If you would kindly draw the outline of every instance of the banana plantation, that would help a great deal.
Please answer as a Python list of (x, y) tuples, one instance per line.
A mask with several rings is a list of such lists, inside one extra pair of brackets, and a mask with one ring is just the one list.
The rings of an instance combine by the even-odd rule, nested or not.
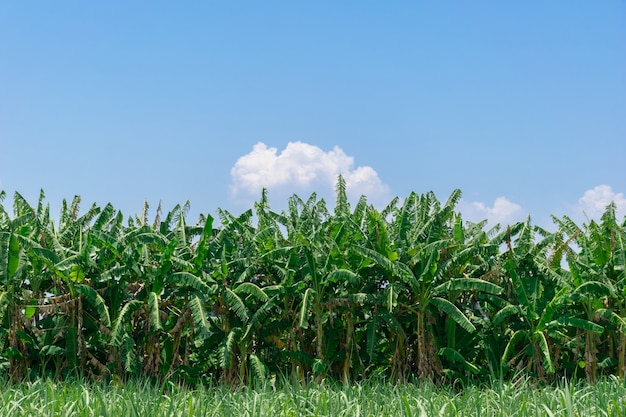
[(35, 206), (16, 192), (10, 208), (0, 203), (0, 374), (15, 381), (39, 377), (103, 380), (142, 378), (176, 381), (193, 385), (208, 382), (234, 386), (277, 377), (300, 381), (327, 379), (349, 383), (377, 377), (397, 383), (418, 380), (444, 383), (509, 378), (522, 373), (543, 382), (565, 377), (593, 381), (608, 374), (623, 378), (626, 367), (626, 219), (616, 219), (616, 206), (609, 204), (600, 220), (577, 224), (568, 217), (553, 218), (555, 231), (547, 231), (527, 221), (488, 229), (485, 222), (466, 222), (455, 208), (462, 194), (457, 190), (442, 202), (432, 192), (393, 199), (383, 210), (372, 207), (364, 196), (353, 205), (348, 202), (343, 178), (338, 178), (332, 210), (322, 198), (291, 196), (286, 211), (272, 211), (265, 191), (251, 209), (237, 215), (218, 209), (216, 218), (203, 214), (194, 225), (187, 220), (188, 204), (178, 205), (168, 212), (144, 206), (143, 213), (127, 217), (110, 205), (81, 209), (79, 196), (64, 202), (55, 220), (42, 192)]

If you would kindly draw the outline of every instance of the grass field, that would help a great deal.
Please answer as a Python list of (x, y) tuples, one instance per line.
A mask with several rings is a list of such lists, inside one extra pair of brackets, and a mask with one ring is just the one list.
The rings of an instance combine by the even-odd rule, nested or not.
[(207, 387), (191, 390), (169, 385), (159, 387), (138, 383), (128, 383), (120, 386), (75, 382), (57, 383), (43, 379), (15, 385), (6, 382), (2, 384), (0, 411), (1, 416), (154, 416), (410, 416), (626, 416), (626, 386), (616, 378), (609, 378), (592, 385), (586, 383), (574, 384), (563, 383), (550, 387), (537, 387), (526, 381), (495, 383), (488, 387), (467, 387), (457, 390), (426, 384), (408, 384), (396, 386), (387, 383), (371, 382), (350, 386), (315, 384), (305, 387), (300, 387), (284, 384), (275, 387), (270, 384), (256, 389), (244, 388), (233, 391), (224, 387)]

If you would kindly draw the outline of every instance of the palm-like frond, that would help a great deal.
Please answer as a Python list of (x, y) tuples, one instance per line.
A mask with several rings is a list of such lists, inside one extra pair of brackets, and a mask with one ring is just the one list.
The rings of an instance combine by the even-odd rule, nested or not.
[(253, 373), (259, 382), (262, 382), (266, 380), (267, 372), (267, 366), (263, 362), (256, 354), (253, 353), (249, 355), (249, 359)]
[(518, 306), (509, 304), (499, 310), (493, 315), (492, 319), (492, 323), (496, 326), (502, 324), (505, 320), (507, 318), (517, 314), (520, 315), (520, 310)]
[(465, 330), (469, 332), (477, 331), (475, 327), (469, 320), (454, 304), (447, 300), (443, 298), (438, 297), (434, 297), (430, 299), (430, 303), (440, 310), (446, 313), (450, 319), (454, 320), (458, 324)]
[(439, 350), (438, 354), (444, 357), (451, 362), (456, 363), (460, 363), (466, 369), (470, 371), (475, 374), (479, 374), (480, 370), (477, 366), (467, 361), (461, 353), (456, 350), (449, 347), (444, 347)]
[(20, 193), (16, 191), (13, 198), (13, 209), (15, 217), (19, 217), (24, 215), (28, 215), (32, 218), (36, 218), (36, 211)]
[(437, 294), (446, 293), (452, 291), (476, 291), (482, 293), (497, 295), (503, 293), (503, 288), (497, 285), (479, 278), (454, 278), (434, 288), (432, 293)]
[(555, 371), (548, 344), (547, 340), (543, 332), (537, 331), (533, 333), (533, 337), (536, 341), (539, 347), (539, 350), (541, 354), (543, 362), (543, 366), (548, 373), (552, 373)]
[(220, 366), (224, 369), (228, 369), (231, 365), (232, 357), (234, 356), (236, 347), (242, 330), (238, 327), (233, 327), (228, 333), (220, 345), (219, 351), (220, 361)]
[(14, 276), (18, 269), (20, 261), (20, 245), (17, 236), (11, 232), (0, 232), (0, 279), (5, 285), (9, 285), (9, 280)]
[(105, 326), (110, 327), (111, 323), (109, 311), (107, 304), (104, 298), (92, 287), (87, 285), (82, 284), (78, 284), (74, 286), (76, 292), (84, 297), (87, 301), (90, 304), (94, 307), (98, 317)]
[(616, 295), (614, 289), (608, 284), (603, 282), (595, 281), (587, 281), (582, 284), (573, 290), (570, 297), (576, 298), (581, 296), (600, 297), (615, 297)]
[(194, 294), (190, 299), (188, 304), (188, 308), (190, 309), (192, 317), (194, 323), (194, 327), (199, 333), (203, 338), (208, 335), (211, 325), (208, 318), (204, 305), (200, 297)]
[(346, 181), (342, 175), (338, 175), (335, 188), (336, 195), (335, 216), (339, 217), (342, 216), (347, 216), (350, 212), (350, 208), (347, 196), (346, 185)]
[(259, 287), (255, 284), (251, 282), (245, 282), (238, 285), (233, 291), (236, 295), (247, 295), (252, 297), (259, 301), (266, 301), (269, 299), (268, 295), (264, 291), (264, 290)]
[(150, 291), (147, 296), (147, 303), (149, 311), (149, 318), (150, 324), (155, 332), (163, 329), (160, 317), (160, 302), (159, 295), (152, 291)]
[(110, 344), (116, 346), (120, 346), (124, 339), (124, 336), (126, 332), (125, 326), (127, 326), (133, 313), (139, 309), (143, 304), (143, 302), (136, 300), (131, 300), (124, 305), (116, 319), (114, 323), (111, 335)]
[(248, 309), (245, 304), (239, 296), (229, 288), (225, 288), (222, 294), (225, 301), (239, 319), (244, 323), (248, 322), (249, 316)]
[(406, 265), (392, 261), (385, 256), (369, 248), (356, 245), (352, 247), (355, 252), (375, 262), (384, 269), (395, 276), (408, 281), (414, 279), (414, 276), (411, 270), (406, 267)]
[(594, 333), (602, 334), (605, 330), (603, 326), (600, 325), (589, 320), (577, 317), (560, 317), (556, 319), (556, 323), (564, 326), (576, 328), (587, 331), (596, 332)]
[(566, 296), (567, 288), (562, 288), (546, 305), (544, 308), (536, 327), (539, 330), (544, 330), (549, 322), (553, 319), (554, 315), (559, 307), (565, 302)]
[(516, 345), (523, 341), (523, 340), (527, 339), (527, 333), (523, 330), (518, 330), (513, 333), (504, 350), (503, 354), (501, 358), (501, 365), (504, 369), (506, 367), (508, 362), (520, 351), (516, 349)]
[(345, 282), (353, 284), (358, 282), (360, 279), (360, 275), (350, 270), (344, 269), (338, 269), (333, 271), (328, 274), (326, 279), (330, 282)]
[(211, 293), (211, 288), (208, 286), (215, 283), (212, 278), (204, 274), (202, 278), (199, 277), (189, 272), (175, 272), (170, 274), (166, 277), (165, 282), (168, 285), (176, 285), (181, 286), (188, 287), (197, 291), (203, 294), (207, 294), (207, 295)]
[(298, 317), (298, 323), (299, 327), (304, 329), (308, 328), (308, 317), (313, 298), (315, 291), (310, 287), (306, 289), (302, 300)]

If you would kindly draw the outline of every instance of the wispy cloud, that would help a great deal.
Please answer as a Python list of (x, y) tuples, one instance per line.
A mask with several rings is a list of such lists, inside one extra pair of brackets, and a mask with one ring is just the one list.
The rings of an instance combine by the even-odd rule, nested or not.
[(583, 196), (579, 200), (576, 208), (578, 212), (583, 212), (588, 218), (595, 219), (599, 218), (606, 208), (611, 202), (615, 202), (617, 215), (619, 219), (626, 215), (626, 198), (622, 192), (617, 193), (613, 191), (611, 186), (602, 184), (584, 192)]
[(483, 202), (462, 200), (459, 204), (459, 208), (465, 220), (469, 220), (475, 222), (487, 219), (490, 226), (495, 226), (496, 224), (507, 225), (522, 220), (527, 214), (522, 208), (522, 206), (509, 200), (508, 198), (502, 196), (495, 199), (491, 207)]
[(288, 143), (285, 149), (280, 151), (261, 142), (254, 145), (251, 152), (239, 158), (231, 170), (231, 196), (236, 199), (256, 199), (264, 187), (271, 193), (285, 194), (302, 193), (305, 198), (308, 193), (315, 191), (322, 197), (332, 197), (338, 174), (342, 174), (346, 182), (347, 192), (350, 198), (357, 198), (361, 195), (366, 195), (371, 202), (389, 197), (389, 187), (381, 181), (376, 171), (370, 166), (355, 166), (354, 159), (336, 145), (330, 152), (313, 145), (298, 141)]

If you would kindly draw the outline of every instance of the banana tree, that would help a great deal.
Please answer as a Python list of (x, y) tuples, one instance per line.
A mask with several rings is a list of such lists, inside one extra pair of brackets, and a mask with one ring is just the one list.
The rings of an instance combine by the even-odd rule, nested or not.
[(212, 310), (209, 320), (211, 327), (204, 349), (213, 349), (220, 353), (217, 358), (221, 382), (230, 384), (251, 382), (253, 373), (260, 380), (265, 377), (267, 367), (263, 361), (262, 348), (267, 347), (264, 343), (264, 330), (277, 313), (277, 298), (282, 292), (281, 286), (275, 282), (278, 269), (271, 264), (269, 255), (276, 252), (276, 248), (281, 244), (280, 234), (272, 214), (267, 213), (265, 191), (262, 200), (257, 206), (258, 226), (252, 226), (252, 211), (248, 210), (239, 216), (234, 216), (226, 211), (220, 211), (222, 226), (213, 239), (200, 242), (197, 253), (203, 258), (204, 268), (210, 271), (212, 280), (211, 291), (214, 297)]
[[(573, 242), (575, 247), (567, 247), (567, 262), (569, 267), (568, 282), (573, 288), (572, 299), (581, 310), (581, 317), (601, 328), (606, 328), (610, 330), (603, 343), (599, 338), (603, 333), (595, 329), (585, 329), (585, 355), (584, 359), (585, 371), (588, 380), (593, 381), (597, 380), (598, 364), (598, 352), (611, 362), (617, 356), (616, 366), (618, 375), (623, 378), (626, 370), (626, 320), (626, 278), (625, 271), (626, 233), (625, 220), (620, 224), (616, 218), (616, 205), (612, 203), (607, 206), (599, 222), (592, 220), (580, 227), (569, 218), (555, 219), (568, 242)], [(598, 348), (602, 344), (610, 348), (602, 351)]]
[(100, 255), (100, 245), (91, 233), (116, 217), (114, 208), (108, 204), (103, 210), (93, 205), (81, 216), (79, 212), (80, 197), (75, 197), (70, 206), (64, 201), (58, 228), (51, 222), (45, 224), (45, 228), (38, 232), (38, 245), (30, 250), (30, 254), (33, 271), (31, 280), (35, 288), (40, 290), (38, 307), (30, 312), (48, 340), (56, 329), (64, 329), (64, 338), (57, 332), (51, 340), (65, 340), (64, 346), (45, 344), (44, 349), (63, 353), (65, 357), (65, 368), (71, 372), (84, 375), (88, 364), (91, 372), (101, 375), (109, 371), (102, 362), (106, 362), (106, 338), (111, 324), (108, 307), (101, 293), (94, 287), (106, 258)]
[(298, 328), (306, 334), (310, 326), (309, 315), (313, 320), (313, 333), (311, 341), (312, 352), (307, 348), (300, 350), (312, 357), (311, 364), (313, 373), (319, 381), (327, 371), (329, 364), (324, 351), (324, 323), (331, 317), (325, 311), (326, 292), (329, 288), (328, 274), (333, 270), (332, 260), (326, 250), (330, 245), (327, 227), (328, 212), (324, 201), (317, 199), (314, 193), (305, 204), (298, 196), (292, 196), (290, 200), (289, 222), (287, 226), (288, 238), (292, 242), (294, 257), (289, 266), (294, 272), (294, 281), (292, 288), (298, 291), (303, 291), (301, 298), (297, 322)]
[[(273, 259), (274, 265), (280, 265), (275, 276), (279, 280), (284, 301), (281, 322), (291, 322), (291, 326), (283, 329), (286, 354), (292, 365), (292, 375), (299, 380), (307, 371), (311, 371), (318, 381), (326, 375), (339, 374), (346, 383), (350, 378), (353, 354), (356, 349), (354, 330), (359, 284), (359, 279), (355, 267), (361, 257), (350, 252), (350, 246), (363, 237), (359, 230), (366, 209), (365, 198), (361, 199), (351, 214), (343, 178), (339, 176), (337, 184), (337, 198), (334, 217), (327, 209), (324, 200), (318, 200), (314, 193), (305, 201), (296, 195), (289, 198), (289, 210), (279, 214), (267, 212), (259, 214), (259, 224), (266, 228), (270, 224), (286, 231), (286, 237), (264, 248), (260, 247), (261, 259)], [(257, 209), (264, 207), (265, 193)]]
[(492, 332), (493, 328), (490, 320), (496, 300), (502, 300), (503, 289), (500, 285), (501, 268), (497, 258), (498, 251), (507, 234), (499, 231), (499, 225), (487, 232), (483, 231), (484, 223), (469, 223), (464, 227), (460, 214), (454, 217), (453, 234), (453, 251), (450, 255), (453, 259), (447, 274), (449, 279), (434, 289), (434, 293), (458, 306), (478, 330), (470, 332), (465, 331), (455, 320), (448, 316), (436, 327), (440, 330), (436, 337), (444, 347), (440, 348), (438, 353), (448, 366), (443, 372), (451, 379), (465, 379), (479, 375), (484, 375), (496, 368), (493, 354), (494, 348), (490, 342), (493, 341)]
[(8, 372), (15, 381), (24, 377), (27, 371), (28, 365), (23, 361), (27, 348), (18, 335), (30, 324), (20, 309), (25, 301), (22, 285), (26, 270), (28, 266), (25, 247), (28, 243), (28, 236), (23, 236), (19, 234), (24, 217), (10, 221), (4, 219), (0, 233), (0, 320), (2, 320), (2, 329), (8, 329), (8, 333), (4, 336), (5, 344), (2, 355), (9, 360)]
[[(55, 297), (60, 279), (45, 268), (47, 261), (38, 255), (40, 250), (46, 250), (52, 254), (56, 251), (66, 254), (73, 250), (66, 245), (80, 240), (72, 235), (81, 230), (99, 212), (94, 206), (82, 216), (77, 216), (80, 198), (75, 197), (70, 207), (64, 200), (62, 215), (71, 220), (66, 223), (72, 225), (64, 230), (65, 246), (59, 242), (59, 234), (50, 218), (49, 206), (44, 203), (45, 196), (42, 190), (36, 209), (32, 206), (17, 192), (14, 196), (14, 219), (1, 207), (2, 233), (0, 248), (2, 260), (3, 293), (0, 297), (0, 303), (5, 309), (5, 318), (8, 322), (8, 352), (11, 357), (11, 367), (10, 372), (13, 378), (22, 378), (31, 360), (37, 368), (40, 355), (47, 355), (54, 351), (56, 356), (62, 349), (58, 346), (54, 346), (51, 341), (59, 339), (58, 325), (47, 329), (42, 309), (51, 310), (42, 304)], [(75, 349), (73, 355), (65, 355), (66, 361), (74, 361), (83, 354), (80, 349)], [(77, 328), (74, 322), (73, 331)], [(53, 249), (43, 249), (49, 246)]]
[(516, 237), (512, 233), (507, 240), (508, 256), (503, 262), (503, 267), (506, 272), (503, 283), (507, 290), (507, 297), (510, 301), (493, 316), (493, 325), (497, 327), (505, 324), (509, 332), (509, 339), (501, 358), (502, 370), (515, 363), (519, 367), (524, 367), (529, 371), (534, 371), (537, 376), (544, 377), (546, 373), (554, 373), (554, 362), (548, 340), (548, 326), (557, 311), (565, 302), (565, 289), (559, 291), (558, 286), (544, 268), (542, 268), (546, 245), (536, 244), (535, 230), (528, 217)]
[(603, 331), (602, 327), (594, 323), (588, 318), (581, 318), (571, 314), (572, 308), (572, 287), (566, 284), (567, 271), (563, 270), (558, 260), (564, 250), (563, 242), (558, 232), (552, 233), (531, 224), (529, 217), (524, 223), (515, 240), (509, 239), (507, 243), (508, 251), (502, 265), (506, 272), (504, 285), (509, 289), (508, 301), (493, 317), (494, 326), (505, 325), (509, 332), (509, 339), (501, 358), (501, 365), (503, 369), (513, 365), (534, 373), (539, 379), (555, 372), (556, 368), (555, 364), (560, 360), (559, 354), (565, 342), (572, 337), (572, 331), (580, 330), (599, 333)]
[(479, 290), (499, 292), (500, 288), (485, 281), (454, 275), (454, 271), (462, 269), (459, 263), (464, 258), (458, 255), (463, 253), (462, 242), (455, 242), (454, 233), (455, 216), (454, 207), (462, 195), (457, 189), (450, 197), (443, 207), (432, 192), (422, 196), (412, 193), (401, 207), (394, 211), (395, 216), (386, 228), (390, 238), (387, 248), (378, 244), (374, 249), (364, 247), (356, 248), (359, 253), (387, 271), (390, 278), (388, 285), (394, 290), (389, 293), (397, 294), (397, 308), (396, 317), (405, 329), (404, 334), (414, 334), (416, 339), (411, 342), (411, 348), (415, 353), (416, 372), (421, 380), (432, 379), (442, 371), (437, 357), (437, 341), (433, 326), (438, 315), (442, 314), (465, 331), (471, 333), (477, 329), (469, 319), (448, 297), (452, 291), (464, 291)]
[(206, 307), (210, 292), (208, 275), (197, 268), (192, 261), (193, 252), (191, 245), (196, 234), (210, 226), (188, 228), (185, 218), (185, 206), (176, 205), (161, 222), (159, 210), (152, 226), (148, 224), (145, 213), (136, 220), (140, 223), (122, 236), (123, 246), (118, 254), (119, 264), (108, 271), (109, 279), (115, 282), (109, 297), (112, 311), (116, 312), (109, 341), (115, 349), (117, 367), (126, 372), (163, 377), (174, 373), (174, 368), (180, 361), (181, 338), (185, 324), (193, 321), (197, 333), (206, 333), (208, 326)]

